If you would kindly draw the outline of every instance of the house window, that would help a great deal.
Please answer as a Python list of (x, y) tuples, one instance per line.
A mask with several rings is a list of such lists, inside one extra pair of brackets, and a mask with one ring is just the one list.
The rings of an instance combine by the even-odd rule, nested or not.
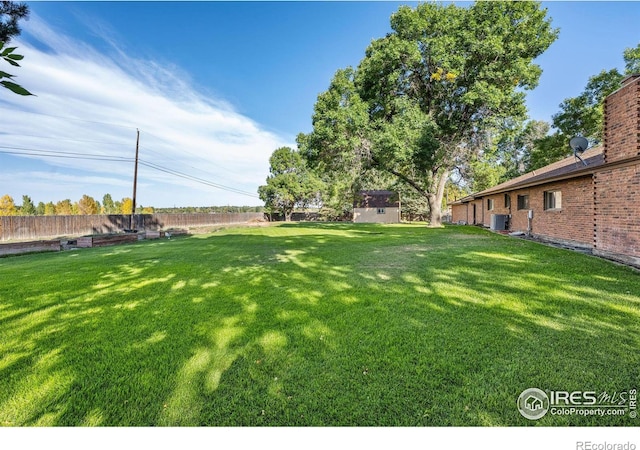
[(487, 202), (487, 210), (491, 211), (492, 210), (494, 209), (494, 200), (492, 199), (488, 199)]
[(386, 208), (377, 208), (377, 214), (386, 214), (385, 209)]
[(511, 198), (509, 194), (504, 194), (504, 204), (505, 208), (510, 208), (511, 206)]
[(562, 198), (561, 191), (548, 191), (544, 193), (544, 210), (560, 209), (562, 206)]
[(529, 195), (518, 195), (517, 198), (517, 209), (520, 210), (529, 209)]

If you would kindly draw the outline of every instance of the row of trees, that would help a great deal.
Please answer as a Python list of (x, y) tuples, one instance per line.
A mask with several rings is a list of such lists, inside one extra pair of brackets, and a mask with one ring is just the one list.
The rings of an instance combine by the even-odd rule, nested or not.
[[(126, 215), (131, 213), (133, 203), (131, 198), (127, 197), (114, 201), (111, 195), (106, 193), (101, 202), (88, 195), (84, 195), (76, 203), (68, 199), (56, 202), (39, 202), (36, 206), (29, 195), (22, 195), (22, 205), (17, 205), (12, 197), (8, 195), (0, 196), (0, 216), (33, 215), (68, 215), (119, 214)], [(227, 213), (264, 212), (263, 206), (232, 206), (189, 207), (157, 208), (152, 207), (136, 206), (136, 214), (171, 213), (175, 214), (182, 213)]]
[[(133, 204), (132, 199), (127, 197), (115, 202), (109, 194), (104, 194), (102, 204), (89, 195), (83, 195), (82, 198), (75, 202), (68, 199), (62, 200), (55, 203), (51, 202), (45, 203), (40, 201), (36, 206), (28, 195), (22, 195), (22, 205), (16, 206), (14, 199), (8, 195), (0, 196), (0, 216), (10, 216), (21, 215), (25, 216), (34, 215), (81, 215), (104, 214), (131, 214)], [(154, 212), (154, 208), (140, 206), (136, 208), (136, 213), (143, 214), (150, 214)]]
[(156, 213), (180, 214), (203, 213), (220, 213), (218, 214), (235, 213), (264, 212), (264, 206), (238, 206), (228, 205), (226, 206), (217, 206), (195, 207), (191, 206), (183, 207), (155, 208)]
[(563, 100), (552, 123), (527, 119), (524, 91), (536, 88), (542, 69), (532, 62), (557, 38), (558, 30), (553, 28), (545, 10), (536, 2), (478, 2), (468, 7), (428, 3), (412, 8), (403, 5), (391, 18), (392, 32), (383, 38), (372, 41), (358, 67), (347, 67), (336, 72), (327, 91), (320, 94), (314, 108), (312, 133), (297, 136), (297, 149), (278, 148), (271, 158), (271, 173), (259, 192), (268, 210), (281, 212), (288, 218), (294, 207), (319, 206), (329, 218), (350, 212), (356, 190), (389, 188), (401, 192), (403, 208), (417, 215), (422, 211), (434, 227), (440, 225), (442, 208), (448, 200), (482, 190), (570, 155), (569, 139), (578, 134), (586, 137), (594, 144), (602, 139), (603, 99), (618, 87), (625, 74), (640, 72), (640, 45), (624, 50), (625, 71), (605, 70), (591, 78), (581, 95)]

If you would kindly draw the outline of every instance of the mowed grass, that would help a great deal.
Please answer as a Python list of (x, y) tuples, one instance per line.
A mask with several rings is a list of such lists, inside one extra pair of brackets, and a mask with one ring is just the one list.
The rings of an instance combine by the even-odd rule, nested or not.
[(230, 228), (213, 234), (95, 249), (0, 259), (0, 426), (357, 426), (576, 425), (580, 426), (639, 425), (638, 419), (620, 417), (546, 416), (536, 422), (521, 417), (515, 405), (521, 391), (533, 387), (545, 390), (619, 392), (640, 386), (640, 274), (607, 261), (467, 227), (431, 229), (416, 225), (284, 224), (267, 227)]

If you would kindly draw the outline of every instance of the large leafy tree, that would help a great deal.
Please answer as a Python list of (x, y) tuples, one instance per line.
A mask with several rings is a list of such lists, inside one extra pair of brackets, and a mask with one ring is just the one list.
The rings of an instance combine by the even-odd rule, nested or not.
[[(338, 114), (343, 114), (342, 118), (338, 120), (329, 119), (325, 126), (316, 127), (317, 133), (297, 135), (298, 145), (310, 168), (320, 179), (322, 183), (320, 214), (325, 218), (331, 220), (339, 220), (350, 219), (353, 211), (354, 200), (359, 190), (374, 189), (394, 189), (395, 177), (366, 163), (369, 159), (364, 148), (365, 154), (358, 153), (358, 139), (349, 139), (350, 135), (356, 132), (359, 126), (364, 126), (364, 122), (352, 121), (357, 116), (357, 112), (349, 118), (348, 115), (354, 113), (348, 108), (335, 110)], [(332, 145), (325, 148), (332, 156), (325, 155), (325, 159), (319, 159), (310, 153), (310, 145), (309, 138), (317, 140), (322, 133), (326, 134), (319, 138)], [(342, 99), (334, 97), (335, 91), (331, 90), (318, 98), (318, 102), (325, 102), (328, 109), (334, 108)], [(346, 71), (340, 71), (334, 82), (348, 82), (348, 77), (354, 72), (350, 69)], [(355, 152), (348, 151), (350, 145), (354, 145)], [(344, 126), (349, 127), (350, 131), (345, 130)]]
[(20, 209), (20, 214), (28, 216), (32, 215), (36, 215), (37, 213), (35, 205), (29, 195), (23, 195), (23, 201), (22, 205)]
[(321, 181), (307, 166), (306, 162), (299, 151), (286, 147), (281, 147), (274, 151), (270, 158), (270, 174), (267, 178), (266, 185), (260, 186), (258, 192), (268, 211), (283, 213), (286, 221), (291, 221), (291, 215), (295, 207), (305, 207), (316, 199), (321, 189)]
[(305, 151), (312, 161), (320, 160), (329, 168), (341, 168), (357, 172), (354, 168), (376, 168), (394, 175), (426, 199), (429, 206), (428, 216), (433, 227), (441, 224), (441, 206), (446, 183), (455, 168), (468, 162), (486, 143), (487, 133), (506, 117), (524, 118), (526, 112), (523, 89), (535, 88), (542, 70), (532, 62), (557, 38), (543, 9), (535, 2), (478, 2), (467, 8), (430, 3), (419, 4), (415, 9), (403, 5), (391, 18), (392, 33), (372, 42), (358, 68), (338, 71), (327, 91), (319, 96), (313, 115), (313, 131), (306, 141)]
[(98, 204), (94, 198), (86, 194), (84, 194), (77, 204), (78, 213), (81, 215), (93, 215), (99, 213), (99, 208)]
[(20, 34), (21, 30), (19, 26), (19, 20), (28, 18), (29, 12), (29, 7), (24, 3), (4, 0), (0, 2), (0, 42), (9, 42), (11, 38)]
[(528, 171), (537, 142), (547, 136), (551, 126), (548, 122), (541, 120), (529, 120), (518, 129), (514, 135), (507, 135), (499, 144), (502, 161), (506, 171), (501, 182), (514, 178)]
[(506, 120), (483, 149), (470, 162), (467, 166), (462, 167), (461, 178), (473, 192), (480, 191), (518, 176), (526, 172), (532, 163), (538, 163), (539, 153), (535, 151), (536, 147), (541, 139), (546, 139), (551, 125), (545, 121), (531, 120), (525, 122), (518, 120)]
[(596, 141), (602, 139), (603, 129), (603, 103), (605, 98), (620, 87), (620, 82), (624, 76), (616, 68), (608, 71), (603, 70), (597, 75), (590, 77), (584, 91), (576, 97), (565, 99), (559, 106), (561, 111), (553, 116), (553, 127), (569, 138), (578, 134)]
[(17, 215), (17, 209), (14, 202), (13, 198), (7, 194), (3, 195), (5, 196), (0, 197), (0, 216), (12, 216)]
[(66, 199), (64, 200), (58, 201), (55, 207), (56, 214), (59, 215), (74, 215), (73, 206), (70, 199)]
[[(0, 86), (1, 86), (19, 95), (33, 95), (27, 90), (13, 81), (13, 75), (4, 71), (0, 70)], [(18, 61), (23, 59), (23, 55), (16, 54), (15, 51), (16, 47), (5, 47), (4, 43), (0, 40), (0, 59), (16, 67), (20, 67)]]
[(583, 91), (578, 96), (564, 99), (559, 106), (560, 110), (552, 118), (553, 133), (538, 140), (534, 148), (531, 152), (527, 166), (527, 170), (534, 170), (570, 155), (572, 151), (568, 144), (571, 138), (578, 135), (586, 137), (592, 145), (603, 140), (603, 126), (604, 114), (603, 107), (605, 98), (620, 87), (620, 83), (625, 76), (640, 71), (640, 44), (634, 48), (628, 48), (624, 50), (623, 55), (625, 69), (622, 74), (618, 69), (603, 70), (598, 74), (590, 77)]
[(54, 203), (50, 201), (51, 202), (46, 203), (44, 209), (44, 215), (51, 216), (56, 215), (56, 207)]
[(103, 212), (106, 214), (116, 214), (117, 212), (117, 208), (112, 196), (108, 193), (103, 196), (103, 200), (102, 204), (103, 208)]
[(121, 202), (115, 202), (119, 207), (119, 213), (127, 215), (132, 214), (133, 208), (133, 200), (128, 197), (124, 197)]
[(640, 73), (640, 43), (634, 48), (626, 48), (623, 52), (623, 57), (625, 64), (625, 74), (631, 74)]
[(369, 121), (367, 104), (361, 99), (354, 84), (355, 71), (351, 68), (338, 71), (332, 80), (329, 89), (318, 96), (313, 117), (313, 132), (309, 134), (300, 134), (297, 138), (298, 147), (312, 169), (322, 177), (326, 187), (322, 195), (323, 207), (329, 209), (329, 217), (336, 219), (342, 217), (353, 208), (354, 193), (364, 184), (360, 182), (371, 167), (367, 136)]
[[(18, 23), (20, 19), (28, 18), (29, 12), (28, 6), (24, 3), (19, 3), (11, 1), (0, 1), (0, 59), (15, 67), (20, 67), (18, 61), (22, 60), (23, 56), (15, 53), (16, 47), (10, 47), (6, 46), (12, 37), (19, 35), (21, 31)], [(29, 91), (24, 88), (13, 81), (13, 75), (0, 69), (0, 86), (10, 90), (15, 93), (21, 95), (32, 95)]]

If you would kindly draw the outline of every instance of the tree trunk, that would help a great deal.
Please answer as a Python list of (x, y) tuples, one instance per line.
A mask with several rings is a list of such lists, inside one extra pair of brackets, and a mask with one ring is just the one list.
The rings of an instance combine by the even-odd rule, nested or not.
[(428, 194), (427, 199), (429, 207), (428, 215), (429, 227), (441, 227), (441, 209), (440, 205), (437, 200), (437, 195), (433, 194)]
[(430, 187), (430, 191), (427, 195), (427, 199), (429, 207), (429, 211), (428, 215), (430, 227), (442, 227), (442, 203), (444, 195), (444, 191), (449, 175), (449, 170), (442, 170), (435, 174)]
[(428, 186), (428, 190), (424, 190), (420, 184), (414, 180), (395, 170), (387, 168), (385, 170), (401, 179), (416, 190), (420, 195), (426, 198), (429, 206), (429, 210), (427, 216), (430, 227), (442, 227), (442, 214), (441, 207), (446, 183), (449, 177), (450, 171), (442, 168), (434, 173), (431, 181)]

